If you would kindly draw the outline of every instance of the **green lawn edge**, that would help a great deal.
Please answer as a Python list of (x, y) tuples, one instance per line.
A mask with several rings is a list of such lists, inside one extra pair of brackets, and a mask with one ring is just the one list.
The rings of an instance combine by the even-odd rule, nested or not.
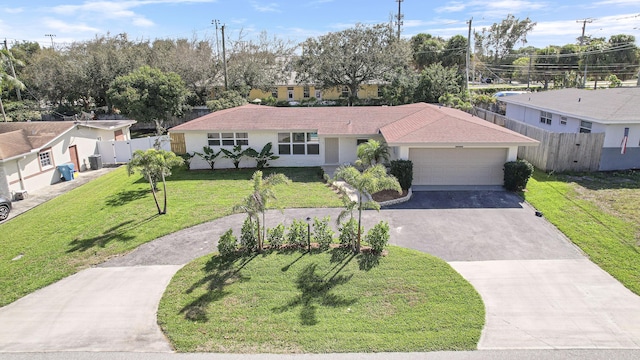
[(638, 225), (608, 213), (590, 201), (580, 199), (574, 189), (576, 185), (552, 175), (536, 170), (527, 185), (527, 190), (524, 194), (525, 200), (544, 214), (544, 216), (585, 253), (592, 261), (619, 281), (626, 287), (636, 294), (640, 295), (640, 272), (639, 249), (635, 237)]
[(325, 252), (285, 251), (248, 255), (226, 262), (216, 254), (202, 257), (186, 265), (174, 276), (161, 299), (158, 312), (158, 322), (175, 349), (181, 352), (266, 353), (395, 352), (462, 350), (475, 350), (485, 321), (484, 306), (480, 296), (469, 283), (443, 260), (414, 250), (390, 246), (388, 256), (380, 257), (368, 254), (357, 255), (338, 249)]
[[(187, 171), (183, 169), (174, 169), (173, 175), (167, 178), (168, 214), (158, 215), (147, 183), (139, 175), (127, 176), (126, 169), (122, 167), (47, 202), (0, 225), (0, 306), (6, 305), (21, 297), (90, 266), (100, 263), (111, 257), (129, 252), (142, 244), (176, 231), (229, 215), (234, 205), (251, 192), (250, 178), (255, 169), (200, 171)], [(274, 168), (265, 170), (266, 175), (272, 172), (285, 173), (294, 182), (276, 188), (277, 201), (274, 205), (286, 208), (327, 207), (338, 207), (342, 205), (338, 195), (322, 181), (320, 168)]]

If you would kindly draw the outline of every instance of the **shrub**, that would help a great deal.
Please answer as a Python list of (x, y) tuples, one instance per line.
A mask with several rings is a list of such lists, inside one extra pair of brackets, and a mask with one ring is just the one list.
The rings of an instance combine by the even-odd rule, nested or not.
[(525, 160), (520, 160), (516, 161), (510, 162), (505, 163), (504, 168), (504, 186), (507, 190), (512, 191), (521, 191), (525, 189), (529, 179), (533, 173), (534, 169), (533, 165)]
[(247, 217), (244, 221), (241, 229), (240, 244), (244, 248), (249, 251), (253, 250), (257, 244), (257, 231), (258, 231), (256, 223), (252, 221), (251, 217)]
[(267, 230), (267, 233), (268, 241), (272, 248), (279, 248), (284, 242), (284, 224), (280, 224), (275, 227), (276, 228), (271, 228)]
[(321, 250), (327, 250), (333, 241), (334, 232), (329, 225), (330, 218), (331, 217), (327, 216), (322, 219), (314, 218), (314, 222), (313, 235), (314, 241), (318, 243)]
[(234, 230), (230, 229), (222, 235), (219, 240), (217, 247), (219, 252), (222, 257), (226, 257), (231, 255), (235, 253), (237, 245), (237, 238), (233, 235), (233, 231)]
[(369, 230), (365, 238), (365, 241), (368, 242), (374, 252), (381, 253), (384, 248), (387, 244), (390, 237), (389, 226), (387, 222), (381, 221)]
[(295, 245), (306, 246), (308, 239), (308, 224), (302, 220), (294, 219), (288, 230), (287, 239), (287, 243), (291, 245)]
[(392, 160), (390, 164), (390, 174), (394, 176), (398, 181), (400, 185), (403, 190), (407, 190), (411, 187), (413, 178), (413, 165), (412, 161), (408, 160)]
[[(346, 222), (342, 223), (339, 229), (340, 235), (339, 233), (339, 238), (340, 244), (345, 245), (352, 246), (357, 239), (358, 233), (358, 223), (353, 217)], [(361, 232), (364, 230), (361, 228)]]

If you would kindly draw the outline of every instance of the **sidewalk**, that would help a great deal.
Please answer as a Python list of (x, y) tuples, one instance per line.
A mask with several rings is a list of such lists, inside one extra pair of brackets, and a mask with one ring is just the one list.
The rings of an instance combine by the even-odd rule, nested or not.
[(78, 173), (78, 177), (76, 179), (69, 181), (62, 181), (52, 185), (33, 191), (28, 191), (27, 199), (18, 201), (13, 201), (12, 205), (13, 207), (8, 220), (30, 210), (35, 207), (56, 197), (71, 190), (112, 171), (116, 169), (111, 167), (94, 170), (90, 170)]

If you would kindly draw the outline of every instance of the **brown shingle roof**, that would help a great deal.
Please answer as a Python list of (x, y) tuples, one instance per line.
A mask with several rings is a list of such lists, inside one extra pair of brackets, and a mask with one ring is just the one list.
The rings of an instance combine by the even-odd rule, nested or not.
[(27, 153), (34, 149), (38, 149), (44, 146), (53, 140), (71, 129), (75, 124), (72, 122), (55, 122), (35, 121), (33, 122), (10, 122), (0, 123), (0, 160), (6, 159), (23, 154)]
[(293, 108), (260, 106), (251, 104), (212, 113), (172, 128), (171, 132), (196, 131), (245, 131), (268, 130), (274, 131), (317, 130), (319, 135), (372, 135), (381, 133), (389, 144), (443, 143), (496, 143), (526, 145), (537, 144), (537, 141), (477, 118), (462, 111), (423, 103), (389, 107), (297, 107)]

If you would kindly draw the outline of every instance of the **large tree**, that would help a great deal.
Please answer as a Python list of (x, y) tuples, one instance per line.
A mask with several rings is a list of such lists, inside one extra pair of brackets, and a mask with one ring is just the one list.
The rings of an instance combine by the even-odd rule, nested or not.
[(527, 34), (534, 28), (537, 23), (528, 18), (521, 20), (517, 18), (514, 15), (510, 14), (499, 23), (495, 23), (488, 28), (483, 28), (481, 34), (476, 36), (476, 46), (481, 45), (485, 54), (493, 58), (493, 62), (497, 64), (508, 54), (512, 51), (519, 41), (524, 45), (527, 41)]
[(8, 89), (17, 88), (21, 89), (24, 88), (24, 84), (15, 77), (7, 72), (6, 69), (9, 65), (9, 62), (16, 62), (11, 53), (7, 50), (2, 49), (0, 52), (0, 109), (4, 120), (6, 123), (7, 119), (5, 112), (4, 105), (2, 101), (2, 93), (5, 88)]
[(160, 70), (148, 66), (144, 66), (127, 75), (118, 77), (111, 83), (108, 95), (114, 105), (124, 113), (140, 122), (155, 122), (157, 135), (162, 135), (165, 130), (163, 126), (164, 121), (170, 116), (175, 116), (181, 114), (187, 92), (179, 75), (172, 72), (165, 73)]
[(296, 63), (297, 77), (298, 82), (305, 83), (313, 83), (317, 86), (325, 89), (347, 87), (350, 93), (349, 102), (352, 103), (357, 97), (360, 86), (368, 82), (381, 82), (388, 73), (398, 68), (402, 68), (408, 65), (410, 54), (408, 43), (402, 40), (398, 40), (392, 28), (387, 24), (380, 24), (371, 26), (358, 24), (353, 28), (327, 34), (316, 38), (309, 38), (302, 45), (302, 54)]
[(441, 61), (440, 57), (444, 48), (444, 40), (439, 37), (435, 37), (429, 34), (419, 33), (411, 38), (410, 42), (412, 51), (413, 62), (415, 67), (420, 70), (431, 64)]
[[(159, 215), (166, 214), (167, 210), (167, 191), (165, 178), (171, 175), (172, 168), (183, 164), (184, 160), (180, 157), (176, 156), (173, 152), (153, 148), (145, 151), (141, 150), (136, 150), (133, 154), (132, 158), (127, 165), (127, 170), (129, 175), (133, 174), (137, 171), (149, 182), (157, 210)], [(157, 185), (158, 181), (162, 181), (163, 186), (164, 200), (162, 210), (159, 204), (157, 197)]]
[(422, 71), (415, 94), (415, 101), (420, 102), (434, 103), (438, 102), (440, 97), (446, 94), (460, 95), (462, 88), (462, 80), (456, 67), (445, 67), (439, 63), (437, 64), (432, 64)]

